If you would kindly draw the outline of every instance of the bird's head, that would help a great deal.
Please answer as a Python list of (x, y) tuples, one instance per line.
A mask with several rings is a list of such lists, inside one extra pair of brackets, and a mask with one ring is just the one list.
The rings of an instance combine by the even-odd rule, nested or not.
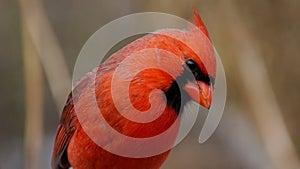
[[(197, 11), (194, 9), (194, 25), (187, 30), (173, 30), (167, 29), (158, 32), (161, 34), (169, 36), (177, 41), (175, 46), (179, 46), (180, 54), (176, 54), (180, 59), (182, 61), (181, 68), (173, 68), (180, 72), (176, 79), (177, 83), (182, 83), (178, 86), (182, 86), (183, 96), (181, 93), (181, 96), (187, 97), (185, 101), (192, 100), (198, 103), (204, 107), (208, 109), (210, 108), (212, 101), (214, 85), (216, 74), (216, 67), (215, 52), (206, 28), (204, 24)], [(174, 92), (174, 86), (171, 86), (177, 84), (172, 83), (170, 87), (167, 91), (167, 98), (170, 93)], [(169, 99), (174, 99), (172, 93)]]
[[(135, 108), (141, 111), (149, 109), (151, 101), (148, 100), (150, 93), (155, 89), (159, 89), (164, 92), (167, 100), (167, 105), (172, 108), (179, 114), (180, 108), (188, 101), (192, 100), (209, 109), (212, 101), (214, 81), (216, 74), (216, 65), (214, 48), (209, 37), (208, 32), (197, 11), (194, 9), (194, 24), (191, 24), (189, 28), (185, 30), (173, 29), (162, 29), (136, 40), (114, 54), (105, 64), (108, 65), (118, 66), (117, 71), (114, 75), (116, 87), (116, 93), (118, 93), (117, 103), (123, 103), (126, 97), (119, 97), (120, 96), (127, 96), (127, 84), (130, 80), (129, 91), (130, 99)], [(154, 101), (159, 105), (163, 101), (158, 92), (158, 95), (153, 95)], [(136, 74), (137, 70), (141, 72)], [(120, 62), (119, 65), (114, 64)], [(128, 104), (124, 104), (123, 108)]]

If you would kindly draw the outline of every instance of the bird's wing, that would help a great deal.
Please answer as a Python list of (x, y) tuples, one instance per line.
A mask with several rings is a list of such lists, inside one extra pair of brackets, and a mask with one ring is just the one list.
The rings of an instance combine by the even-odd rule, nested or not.
[(69, 97), (62, 113), (60, 123), (58, 126), (56, 138), (54, 146), (54, 149), (52, 157), (52, 169), (68, 169), (70, 166), (67, 155), (67, 148), (69, 144), (69, 142), (73, 135), (77, 127), (76, 125), (76, 121), (77, 119), (76, 114), (74, 110), (74, 107), (72, 99), (72, 92), (69, 96)]

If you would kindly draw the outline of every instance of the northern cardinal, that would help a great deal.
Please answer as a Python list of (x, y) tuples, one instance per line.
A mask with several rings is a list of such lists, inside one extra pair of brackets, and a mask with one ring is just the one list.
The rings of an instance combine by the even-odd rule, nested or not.
[[(197, 11), (194, 8), (194, 22), (195, 28), (190, 28), (186, 30), (168, 29), (161, 30), (147, 35), (136, 40), (127, 45), (115, 53), (107, 60), (80, 80), (73, 89), (63, 110), (60, 122), (58, 126), (52, 159), (52, 169), (65, 169), (71, 167), (74, 169), (124, 169), (158, 169), (166, 159), (170, 151), (170, 149), (157, 155), (139, 158), (126, 157), (107, 151), (94, 142), (86, 132), (87, 130), (98, 133), (104, 133), (108, 129), (100, 125), (96, 127), (87, 125), (92, 122), (99, 112), (92, 111), (90, 102), (92, 95), (96, 95), (97, 105), (106, 121), (113, 128), (117, 131), (127, 136), (139, 138), (145, 138), (155, 136), (167, 130), (176, 121), (182, 107), (182, 98), (195, 101), (206, 108), (210, 107), (212, 100), (213, 85), (216, 74), (216, 63), (213, 48), (207, 30), (200, 17)], [(121, 79), (126, 78), (127, 74), (123, 72), (115, 73), (118, 66), (131, 55), (134, 59), (130, 62), (126, 63), (126, 68), (130, 72), (131, 69), (137, 69), (145, 65), (153, 65), (157, 67), (155, 68), (146, 69), (135, 75), (131, 80), (129, 87), (129, 95), (130, 101), (134, 108), (140, 111), (146, 111), (152, 106), (154, 106), (154, 111), (147, 112), (154, 116), (160, 105), (166, 105), (160, 116), (151, 122), (141, 123), (128, 119), (120, 114), (114, 104), (119, 104), (121, 109), (127, 110), (126, 104), (122, 104), (122, 83), (126, 83)], [(96, 139), (103, 142), (106, 147), (113, 146), (127, 149), (132, 152), (131, 147), (117, 138), (108, 138), (105, 134)], [(112, 77), (119, 79), (120, 87), (116, 89), (119, 95), (113, 102), (111, 84), (112, 84)], [(175, 140), (178, 127), (174, 128), (174, 136), (162, 141), (171, 143)], [(94, 92), (90, 84), (90, 75), (95, 75)], [(146, 49), (154, 49), (152, 48), (164, 50), (158, 53), (156, 50), (144, 53), (138, 53)], [(168, 57), (166, 52), (170, 52), (177, 58)], [(160, 91), (150, 96), (151, 91), (156, 89)], [(181, 79), (182, 85), (176, 83), (176, 79)], [(157, 68), (162, 67), (173, 75)], [(191, 72), (193, 77), (187, 75), (187, 69)], [(78, 117), (80, 114), (84, 119), (80, 121)], [(103, 124), (103, 120), (96, 123)], [(90, 127), (83, 128), (83, 124)], [(151, 101), (150, 105), (149, 96)]]

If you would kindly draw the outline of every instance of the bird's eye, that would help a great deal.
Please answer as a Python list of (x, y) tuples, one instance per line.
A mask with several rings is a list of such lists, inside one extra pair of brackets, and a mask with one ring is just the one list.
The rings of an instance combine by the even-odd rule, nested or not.
[(190, 59), (188, 59), (187, 61), (186, 59), (186, 64), (190, 70), (191, 70), (196, 80), (198, 80), (202, 81), (206, 83), (214, 83), (213, 79), (214, 81), (214, 79), (209, 77), (208, 75), (203, 72), (194, 60)]
[(190, 69), (192, 71), (196, 70), (198, 67), (198, 66), (193, 60), (189, 59), (186, 61), (186, 64)]

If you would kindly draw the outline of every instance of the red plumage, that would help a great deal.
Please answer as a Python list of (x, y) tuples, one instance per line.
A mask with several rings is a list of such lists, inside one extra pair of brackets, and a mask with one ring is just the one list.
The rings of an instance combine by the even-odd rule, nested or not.
[[(166, 140), (167, 144), (172, 144), (175, 139), (179, 124), (176, 120), (178, 116), (178, 104), (174, 98), (175, 96), (170, 91), (174, 84), (175, 78), (163, 71), (155, 68), (147, 69), (137, 74), (130, 82), (129, 91), (130, 100), (135, 109), (142, 111), (146, 111), (151, 107), (149, 100), (150, 93), (155, 89), (160, 89), (164, 93), (158, 93), (157, 92), (151, 105), (158, 109), (160, 105), (168, 103), (162, 114), (158, 118), (151, 122), (147, 123), (140, 123), (132, 121), (122, 116), (118, 111), (114, 104), (111, 88), (112, 76), (123, 78), (124, 74), (114, 74), (119, 64), (131, 54), (140, 52), (144, 49), (153, 48), (161, 49), (172, 53), (178, 57), (178, 59), (167, 59), (162, 52), (159, 59), (154, 59), (145, 55), (140, 56), (136, 55), (133, 62), (128, 63), (127, 67), (129, 72), (131, 68), (138, 69), (142, 64), (154, 65), (161, 67), (173, 73), (176, 78), (181, 76), (188, 66), (182, 64), (189, 60), (193, 60), (203, 75), (195, 81), (188, 81), (183, 89), (189, 95), (191, 99), (208, 108), (210, 105), (212, 97), (212, 84), (210, 80), (214, 78), (216, 73), (215, 66), (214, 52), (210, 41), (208, 37), (208, 33), (198, 13), (194, 9), (195, 17), (195, 24), (198, 28), (198, 30), (192, 29), (188, 31), (174, 30), (162, 30), (152, 34), (147, 35), (129, 44), (112, 55), (109, 59), (80, 80), (76, 85), (68, 99), (62, 114), (56, 137), (52, 159), (52, 169), (63, 169), (71, 166), (75, 169), (105, 169), (112, 168), (116, 169), (129, 168), (158, 169), (166, 159), (170, 151), (167, 151), (161, 154), (145, 158), (131, 158), (119, 156), (109, 152), (98, 146), (86, 133), (82, 126), (91, 123), (91, 119), (100, 112), (92, 111), (90, 102), (94, 94), (97, 101), (97, 105), (106, 121), (116, 130), (125, 135), (138, 138), (144, 138), (158, 135), (166, 130), (174, 123), (176, 127), (172, 132), (175, 133)], [(104, 135), (97, 139), (108, 146), (118, 146), (128, 148), (128, 151), (136, 151), (130, 150), (130, 146), (116, 138), (108, 138)], [(108, 129), (101, 125), (87, 129), (91, 132), (104, 133)], [(120, 97), (116, 102), (122, 104), (122, 91), (120, 87)], [(92, 75), (95, 75), (95, 83), (90, 83)], [(165, 98), (162, 94), (167, 92), (170, 97)], [(157, 112), (149, 111), (151, 115), (155, 116)], [(78, 115), (84, 118), (79, 123)], [(199, 30), (202, 31), (206, 37), (204, 39)], [(124, 82), (120, 80), (120, 86), (122, 86)], [(126, 105), (121, 108), (127, 110)], [(156, 55), (151, 52), (147, 55)], [(75, 113), (75, 103), (77, 108)], [(96, 123), (102, 123), (100, 120)], [(95, 92), (93, 87), (95, 85)]]

